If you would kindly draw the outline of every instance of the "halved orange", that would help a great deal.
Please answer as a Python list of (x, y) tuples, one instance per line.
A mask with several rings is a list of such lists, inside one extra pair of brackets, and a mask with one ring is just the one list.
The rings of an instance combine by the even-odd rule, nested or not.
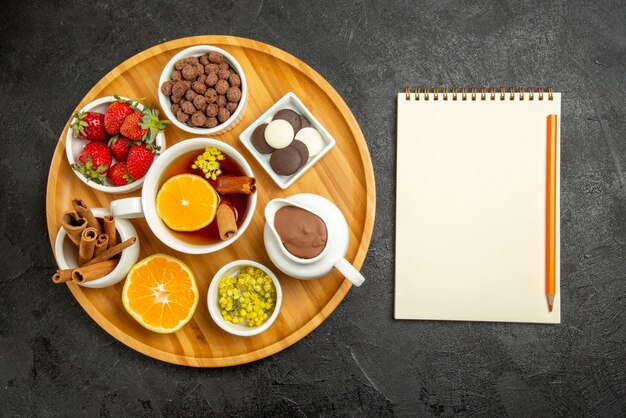
[(197, 175), (189, 174), (182, 174), (171, 177), (163, 184), (157, 194), (156, 201), (157, 213), (165, 224), (174, 231), (196, 231), (208, 225), (214, 220), (217, 210), (219, 199), (216, 191), (205, 179)]
[(131, 316), (147, 329), (159, 333), (173, 333), (182, 328), (193, 317), (199, 298), (199, 293), (193, 274), (187, 265), (180, 260), (164, 254), (155, 254), (144, 259), (133, 266), (127, 276), (122, 295), (122, 301), (125, 308)]

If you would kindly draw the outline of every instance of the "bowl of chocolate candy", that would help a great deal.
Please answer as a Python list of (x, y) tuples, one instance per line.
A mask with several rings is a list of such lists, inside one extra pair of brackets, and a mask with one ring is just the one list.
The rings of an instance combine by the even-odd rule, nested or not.
[(243, 117), (247, 102), (247, 83), (241, 66), (234, 57), (224, 50), (210, 45), (200, 45), (182, 50), (169, 61), (161, 74), (159, 82), (159, 101), (164, 112), (174, 125), (187, 132), (203, 135), (222, 134), (236, 126)]

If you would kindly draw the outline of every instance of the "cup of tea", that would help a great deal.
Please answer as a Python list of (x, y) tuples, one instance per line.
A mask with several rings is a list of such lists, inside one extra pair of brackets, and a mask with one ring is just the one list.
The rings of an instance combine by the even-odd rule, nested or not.
[(360, 286), (365, 280), (359, 271), (345, 259), (348, 242), (347, 223), (338, 208), (331, 202), (320, 196), (312, 194), (299, 194), (286, 199), (276, 198), (267, 203), (265, 210), (266, 226), (264, 235), (266, 251), (274, 263), (284, 273), (296, 278), (307, 280), (321, 277), (327, 274), (335, 267), (355, 286)]
[[(150, 229), (160, 241), (175, 250), (190, 254), (205, 254), (214, 252), (224, 248), (236, 241), (245, 231), (251, 222), (257, 203), (257, 196), (253, 173), (248, 163), (239, 152), (227, 144), (211, 138), (193, 138), (178, 143), (168, 149), (155, 160), (146, 175), (140, 196), (111, 201), (110, 211), (117, 218), (145, 218)], [(204, 217), (208, 211), (214, 211), (212, 219), (193, 219), (183, 210), (177, 215), (176, 208), (184, 208), (191, 203), (202, 206), (206, 204), (207, 208), (201, 212)], [(157, 207), (157, 197), (163, 190), (163, 199), (169, 199), (168, 204)], [(184, 222), (202, 226), (196, 229), (178, 226)], [(208, 189), (209, 202), (204, 202), (198, 197)], [(198, 178), (206, 180), (210, 187), (203, 185)], [(165, 217), (163, 208), (167, 209), (169, 216)], [(223, 225), (218, 224), (222, 219), (227, 219)], [(224, 226), (228, 221), (228, 229), (224, 231)], [(202, 160), (203, 155), (212, 160)]]

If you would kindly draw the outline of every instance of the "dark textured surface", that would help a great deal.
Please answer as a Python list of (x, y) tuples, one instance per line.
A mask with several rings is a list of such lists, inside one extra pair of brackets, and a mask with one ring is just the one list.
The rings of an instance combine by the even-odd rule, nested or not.
[[(624, 245), (626, 237), (626, 5), (622, 2), (440, 2), (343, 2), (232, 2), (113, 2), (105, 4), (59, 2), (5, 1), (1, 4), (0, 77), (1, 148), (0, 161), (0, 267), (0, 415), (59, 416), (195, 416), (204, 415), (363, 416), (417, 415), (506, 416), (624, 416), (626, 387), (626, 264)], [(314, 332), (287, 350), (257, 363), (226, 369), (193, 369), (162, 363), (132, 351), (105, 333), (85, 314), (64, 286), (52, 286), (49, 277), (55, 266), (45, 227), (45, 184), (53, 148), (70, 113), (92, 85), (117, 64), (156, 43), (197, 34), (234, 34), (270, 43), (299, 57), (327, 78), (348, 103), (364, 131), (376, 169), (377, 215), (373, 241), (362, 272), (369, 279), (361, 289), (351, 291), (339, 308)], [(477, 323), (403, 322), (392, 320), (393, 286), (395, 94), (408, 83), (430, 85), (553, 85), (563, 93), (562, 124), (562, 326)]]

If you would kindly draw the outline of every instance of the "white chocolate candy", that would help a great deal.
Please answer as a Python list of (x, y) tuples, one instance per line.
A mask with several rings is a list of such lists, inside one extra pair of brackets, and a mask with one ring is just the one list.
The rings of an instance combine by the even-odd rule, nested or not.
[(324, 143), (321, 134), (314, 128), (310, 127), (306, 127), (298, 131), (294, 138), (302, 142), (307, 146), (309, 153), (309, 157), (312, 157), (316, 155), (320, 152), (324, 145)]
[(294, 130), (290, 123), (284, 120), (274, 120), (267, 125), (264, 133), (264, 137), (268, 145), (276, 149), (283, 149), (290, 145), (294, 138)]

